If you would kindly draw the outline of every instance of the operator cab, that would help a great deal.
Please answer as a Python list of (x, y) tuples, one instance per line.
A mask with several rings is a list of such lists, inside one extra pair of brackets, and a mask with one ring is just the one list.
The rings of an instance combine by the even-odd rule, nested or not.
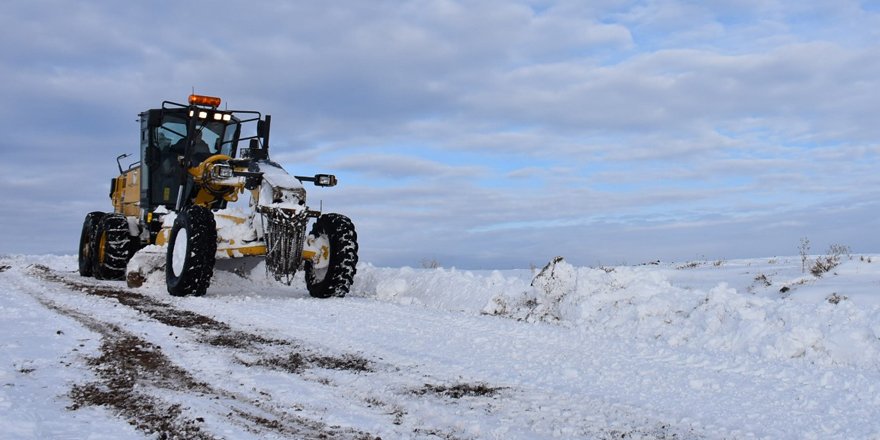
[[(162, 206), (171, 211), (175, 209), (181, 183), (191, 185), (192, 179), (186, 169), (194, 167), (213, 155), (221, 154), (235, 159), (240, 141), (256, 139), (264, 140), (258, 135), (241, 138), (242, 124), (256, 121), (259, 129), (263, 122), (259, 112), (218, 110), (221, 99), (191, 94), (188, 105), (165, 101), (161, 109), (151, 109), (140, 114), (142, 171), (141, 188), (141, 207), (146, 214)], [(242, 119), (235, 114), (245, 114), (249, 116)], [(183, 197), (192, 197), (190, 193)]]

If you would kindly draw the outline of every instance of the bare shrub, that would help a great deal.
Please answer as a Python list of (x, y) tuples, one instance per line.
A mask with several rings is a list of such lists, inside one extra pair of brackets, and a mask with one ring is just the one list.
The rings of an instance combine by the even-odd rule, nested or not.
[(808, 257), (810, 249), (810, 242), (807, 237), (803, 237), (800, 239), (799, 252), (801, 257), (802, 265), (802, 273), (806, 273), (806, 264)]
[(755, 283), (763, 285), (765, 287), (769, 287), (773, 284), (772, 283), (767, 275), (762, 273), (754, 278)]
[(837, 293), (833, 293), (825, 299), (832, 304), (836, 305), (840, 303), (840, 302), (848, 299), (848, 297), (846, 296), (838, 295)]
[(436, 269), (441, 267), (440, 263), (437, 259), (433, 258), (425, 258), (421, 260), (421, 267), (427, 269)]
[(706, 263), (705, 262), (697, 261), (692, 261), (678, 266), (675, 268), (681, 270), (686, 269), (693, 269), (701, 266)]
[(826, 253), (827, 255), (818, 257), (810, 269), (810, 273), (816, 277), (820, 277), (826, 273), (829, 272), (840, 264), (843, 255), (850, 256), (850, 248), (847, 246), (839, 244), (832, 244)]
[(846, 256), (847, 258), (851, 258), (851, 248), (848, 246), (840, 244), (831, 244), (827, 252), (828, 255), (833, 255), (839, 257)]

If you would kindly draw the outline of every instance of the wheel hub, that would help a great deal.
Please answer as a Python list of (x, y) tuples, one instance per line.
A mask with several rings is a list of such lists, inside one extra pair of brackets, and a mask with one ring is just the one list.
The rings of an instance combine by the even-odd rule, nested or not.
[(183, 272), (188, 250), (188, 236), (186, 227), (178, 230), (173, 246), (172, 269), (175, 276), (180, 276)]

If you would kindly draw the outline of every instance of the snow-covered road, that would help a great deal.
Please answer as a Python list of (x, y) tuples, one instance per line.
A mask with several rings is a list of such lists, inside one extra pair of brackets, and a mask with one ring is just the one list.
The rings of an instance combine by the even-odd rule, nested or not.
[[(205, 298), (172, 298), (156, 276), (139, 289), (126, 289), (123, 282), (101, 282), (76, 276), (74, 257), (11, 257), (0, 259), (0, 316), (3, 336), (0, 340), (0, 422), (9, 438), (135, 438), (163, 433), (188, 438), (655, 438), (880, 438), (880, 315), (875, 295), (880, 295), (880, 264), (854, 258), (824, 279), (807, 280), (791, 263), (760, 260), (688, 266), (589, 269), (558, 265), (554, 276), (530, 286), (531, 271), (473, 272), (361, 267), (351, 296), (320, 301), (309, 297), (300, 281), (289, 288), (271, 283), (256, 269), (248, 279), (219, 271)], [(779, 286), (791, 286), (804, 294), (779, 295)], [(826, 300), (832, 292), (848, 299), (834, 304)]]

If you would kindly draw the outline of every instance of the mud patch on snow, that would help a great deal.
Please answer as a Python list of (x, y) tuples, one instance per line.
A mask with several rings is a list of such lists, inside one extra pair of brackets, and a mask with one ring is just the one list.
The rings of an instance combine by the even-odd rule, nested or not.
[(121, 303), (137, 310), (158, 321), (170, 326), (181, 328), (196, 328), (206, 330), (228, 331), (230, 329), (228, 325), (215, 320), (209, 317), (192, 312), (173, 308), (168, 304), (159, 302), (145, 296), (129, 292), (106, 289), (96, 289), (87, 293), (116, 299)]
[(259, 348), (261, 346), (284, 346), (293, 344), (290, 341), (265, 337), (251, 333), (240, 331), (230, 330), (232, 331), (216, 332), (207, 335), (200, 339), (200, 342), (219, 347), (224, 347), (241, 350), (247, 350)]
[(457, 399), (465, 397), (494, 397), (504, 387), (492, 387), (484, 383), (469, 384), (467, 383), (461, 383), (449, 386), (443, 385), (436, 385), (426, 384), (422, 387), (412, 391), (416, 395), (423, 395), (430, 394)]
[(78, 282), (64, 277), (41, 265), (34, 265), (33, 269), (37, 276), (50, 281), (62, 283), (70, 288), (90, 294), (114, 299), (166, 325), (186, 329), (196, 330), (202, 334), (200, 342), (219, 347), (225, 347), (245, 351), (263, 353), (271, 346), (295, 346), (298, 351), (279, 356), (262, 358), (255, 362), (238, 361), (247, 366), (258, 365), (295, 373), (299, 373), (308, 368), (318, 368), (359, 372), (372, 372), (371, 361), (354, 354), (328, 355), (317, 353), (293, 341), (278, 339), (232, 329), (229, 325), (209, 317), (192, 312), (175, 308), (171, 305), (134, 292)]
[(74, 410), (87, 406), (104, 406), (114, 409), (126, 418), (131, 425), (148, 435), (156, 435), (161, 438), (214, 439), (214, 436), (202, 431), (201, 425), (204, 419), (189, 419), (183, 416), (181, 406), (177, 404), (168, 404), (144, 395), (125, 390), (105, 389), (97, 384), (88, 384), (83, 386), (75, 385), (69, 394), (74, 403), (69, 409)]
[(418, 428), (413, 431), (419, 438), (435, 438), (445, 440), (462, 440), (467, 437), (461, 437), (451, 433), (441, 431), (437, 429), (422, 428)]
[(296, 374), (301, 373), (307, 369), (316, 368), (347, 371), (357, 373), (373, 372), (370, 360), (351, 354), (346, 354), (335, 356), (311, 353), (292, 352), (281, 356), (263, 358), (253, 362), (244, 361), (240, 360), (241, 363), (247, 366), (258, 366), (281, 370)]
[(386, 414), (393, 417), (392, 422), (395, 425), (400, 425), (403, 423), (403, 419), (407, 414), (404, 408), (396, 404), (390, 404), (381, 399), (374, 397), (370, 397), (363, 400), (369, 409), (375, 407), (385, 410)]
[[(184, 416), (186, 408), (137, 391), (153, 387), (191, 394), (200, 394), (216, 398), (228, 398), (227, 393), (212, 390), (208, 385), (195, 381), (186, 371), (171, 363), (161, 352), (161, 348), (113, 327), (106, 328), (100, 356), (89, 359), (87, 363), (98, 375), (99, 381), (82, 385), (75, 385), (68, 394), (73, 402), (69, 409), (74, 410), (88, 406), (104, 406), (115, 410), (126, 418), (130, 424), (148, 435), (155, 435), (160, 438), (212, 439), (216, 437), (202, 430), (204, 419), (200, 417), (194, 419)], [(262, 415), (239, 408), (233, 407), (228, 419), (240, 424), (255, 434), (264, 435), (267, 430), (290, 438), (351, 439), (369, 439), (373, 437), (368, 434), (286, 414), (271, 419)], [(118, 338), (110, 334), (121, 334)]]
[(703, 438), (692, 431), (681, 432), (676, 430), (670, 426), (665, 424), (658, 424), (657, 426), (645, 429), (625, 430), (613, 429), (607, 430), (601, 433), (599, 438), (614, 439), (639, 439), (662, 440), (695, 440)]
[(178, 404), (167, 403), (137, 390), (145, 386), (194, 393), (212, 393), (210, 387), (193, 379), (186, 371), (176, 366), (161, 352), (161, 348), (126, 332), (118, 327), (97, 321), (77, 312), (44, 302), (47, 307), (77, 320), (90, 329), (102, 335), (103, 339), (99, 356), (87, 359), (87, 365), (96, 373), (98, 380), (90, 383), (74, 385), (68, 394), (73, 403), (67, 408), (74, 410), (90, 406), (101, 406), (113, 409), (121, 415), (133, 426), (148, 435), (156, 435), (160, 438), (177, 438), (210, 439), (214, 437), (203, 431), (201, 427), (203, 420), (187, 418), (184, 414), (184, 409)]
[(266, 429), (276, 432), (286, 438), (342, 439), (365, 440), (381, 440), (381, 438), (370, 434), (344, 428), (337, 425), (327, 425), (323, 423), (294, 416), (286, 415), (283, 420), (268, 417), (234, 409), (232, 414), (239, 418), (247, 421), (256, 426), (265, 429), (251, 429), (252, 433), (259, 434)]
[(107, 338), (107, 333), (101, 348), (101, 356), (88, 360), (88, 365), (93, 366), (100, 376), (106, 378), (112, 389), (129, 387), (140, 381), (147, 381), (155, 386), (171, 389), (178, 389), (182, 387), (188, 390), (204, 392), (210, 391), (207, 385), (196, 381), (184, 370), (171, 363), (167, 357), (161, 352), (161, 348), (135, 336), (122, 332), (117, 327), (112, 327), (107, 330), (120, 337)]
[(198, 328), (206, 330), (219, 330), (226, 331), (230, 329), (228, 325), (217, 321), (209, 317), (192, 312), (174, 308), (169, 304), (161, 302), (149, 297), (134, 292), (90, 284), (81, 283), (70, 280), (58, 275), (45, 266), (34, 264), (33, 268), (37, 275), (47, 280), (61, 283), (70, 288), (93, 295), (114, 299), (124, 305), (131, 307), (164, 324), (180, 328)]

